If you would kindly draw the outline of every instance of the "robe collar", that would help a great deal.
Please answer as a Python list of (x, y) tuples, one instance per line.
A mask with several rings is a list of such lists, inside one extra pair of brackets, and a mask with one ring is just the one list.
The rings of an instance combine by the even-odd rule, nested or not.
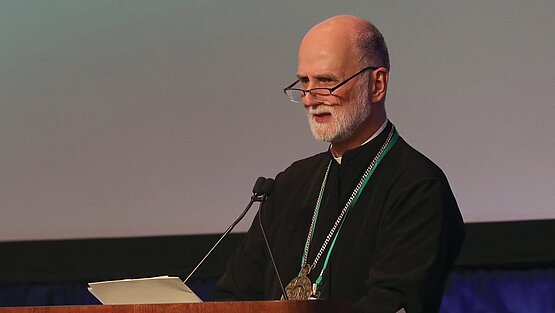
[[(334, 160), (335, 160), (337, 164), (341, 165), (344, 160), (346, 161), (359, 154), (363, 147), (368, 146), (371, 141), (372, 141), (382, 133), (390, 123), (387, 119), (385, 121), (377, 131), (367, 140), (360, 146), (356, 148), (347, 151), (340, 157), (335, 157), (331, 149), (332, 148), (332, 144), (331, 143), (328, 149), (329, 153)], [(369, 145), (372, 146), (374, 145)]]

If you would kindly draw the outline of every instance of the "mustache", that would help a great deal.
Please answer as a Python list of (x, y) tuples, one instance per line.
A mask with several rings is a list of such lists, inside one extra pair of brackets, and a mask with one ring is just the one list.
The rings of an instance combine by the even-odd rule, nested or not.
[(308, 107), (306, 110), (307, 114), (312, 115), (331, 114), (333, 114), (335, 111), (336, 110), (332, 107), (325, 107), (319, 106), (315, 108), (313, 107)]

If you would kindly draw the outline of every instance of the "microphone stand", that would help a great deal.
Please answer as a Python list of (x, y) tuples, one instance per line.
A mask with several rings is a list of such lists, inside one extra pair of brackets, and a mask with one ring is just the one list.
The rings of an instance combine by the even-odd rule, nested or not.
[(262, 223), (262, 218), (261, 216), (262, 212), (261, 210), (263, 205), (266, 198), (266, 196), (264, 196), (262, 200), (259, 204), (258, 213), (259, 223), (262, 234), (271, 259), (272, 264), (282, 292), (283, 300), (289, 300), (283, 284), (280, 275), (271, 249)]
[[(186, 283), (190, 278), (203, 263), (206, 259), (219, 244), (233, 229), (241, 220), (246, 214), (249, 210), (254, 202), (260, 202), (265, 199), (265, 195), (262, 193), (253, 190), (253, 194), (248, 204), (244, 210), (241, 214), (228, 228), (219, 239), (212, 247), (208, 252), (192, 271), (183, 282)], [(258, 185), (258, 180), (257, 183)]]

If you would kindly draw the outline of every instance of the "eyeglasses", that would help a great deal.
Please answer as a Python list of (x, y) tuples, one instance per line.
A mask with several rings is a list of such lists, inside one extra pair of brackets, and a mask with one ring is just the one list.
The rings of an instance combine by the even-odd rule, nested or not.
[(360, 74), (369, 69), (374, 70), (379, 69), (370, 65), (369, 67), (364, 68), (337, 85), (331, 88), (325, 88), (321, 87), (304, 90), (306, 89), (293, 88), (299, 81), (298, 79), (290, 85), (283, 89), (284, 93), (289, 97), (290, 101), (297, 103), (301, 102), (302, 97), (306, 96), (307, 93), (310, 93), (316, 100), (320, 100), (333, 94), (333, 92)]

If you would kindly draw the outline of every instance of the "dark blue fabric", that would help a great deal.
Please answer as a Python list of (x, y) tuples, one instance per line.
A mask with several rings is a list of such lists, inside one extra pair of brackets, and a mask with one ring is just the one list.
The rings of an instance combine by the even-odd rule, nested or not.
[(536, 269), (538, 270), (514, 271), (470, 271), (451, 274), (447, 282), (440, 312), (445, 313), (538, 313), (555, 313), (555, 269)]
[[(555, 269), (537, 269), (522, 271), (468, 271), (452, 273), (447, 282), (440, 313), (555, 313)], [(88, 291), (86, 283), (37, 283), (33, 284), (0, 284), (0, 306), (76, 305), (93, 304), (100, 304)], [(194, 280), (188, 284), (202, 300), (206, 300), (215, 283), (214, 279)]]
[(0, 306), (6, 307), (11, 306), (33, 306), (56, 305), (69, 305), (92, 304), (99, 304), (95, 297), (87, 291), (87, 283), (35, 283), (31, 284), (6, 284), (0, 285)]
[[(15, 284), (4, 284), (0, 285), (0, 307), (19, 306), (39, 306), (62, 305), (95, 305), (100, 303), (93, 295), (88, 292), (87, 283), (44, 283), (22, 284), (13, 283)], [(195, 280), (187, 284), (202, 300), (206, 300), (214, 287), (216, 279), (205, 279), (203, 280)]]

